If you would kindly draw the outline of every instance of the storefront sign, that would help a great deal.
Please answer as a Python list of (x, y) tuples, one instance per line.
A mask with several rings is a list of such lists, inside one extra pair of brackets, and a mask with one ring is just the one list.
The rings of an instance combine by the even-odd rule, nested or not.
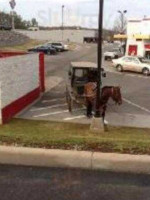
[(145, 47), (145, 49), (149, 49), (150, 51), (150, 44), (146, 44)]

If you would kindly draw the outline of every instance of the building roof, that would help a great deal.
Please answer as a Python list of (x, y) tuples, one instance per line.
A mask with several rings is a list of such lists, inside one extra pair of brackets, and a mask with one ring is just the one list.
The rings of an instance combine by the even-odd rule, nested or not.
[(96, 69), (97, 68), (97, 64), (96, 63), (88, 62), (71, 62), (71, 66), (75, 68), (95, 68)]

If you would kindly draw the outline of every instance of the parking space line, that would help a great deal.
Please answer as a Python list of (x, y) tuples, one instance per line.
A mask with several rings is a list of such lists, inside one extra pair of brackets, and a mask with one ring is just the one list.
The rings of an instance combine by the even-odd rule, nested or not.
[(54, 115), (65, 113), (70, 112), (67, 110), (61, 110), (63, 111), (58, 111), (56, 112), (43, 114), (39, 115), (33, 116), (34, 118), (43, 117)]
[(127, 103), (140, 109), (146, 112), (150, 113), (150, 110), (146, 109), (146, 108), (134, 103), (129, 100), (125, 98), (122, 99)]
[(57, 102), (55, 101), (58, 101), (65, 100), (65, 96), (64, 98), (60, 98), (48, 100), (43, 100), (42, 103)]
[[(43, 117), (55, 115), (64, 113), (68, 113), (70, 111), (66, 110), (62, 110), (62, 111), (53, 112), (51, 113), (47, 113), (39, 115), (32, 116), (35, 118), (42, 117)], [(79, 111), (84, 109), (82, 108), (78, 109), (74, 110), (75, 111)]]
[(68, 121), (72, 120), (77, 119), (85, 118), (85, 115), (80, 115), (82, 116), (69, 117), (64, 119), (64, 121)]
[(38, 111), (48, 109), (57, 108), (62, 107), (68, 105), (66, 103), (64, 104), (59, 104), (51, 106), (43, 107), (32, 109), (29, 111)]

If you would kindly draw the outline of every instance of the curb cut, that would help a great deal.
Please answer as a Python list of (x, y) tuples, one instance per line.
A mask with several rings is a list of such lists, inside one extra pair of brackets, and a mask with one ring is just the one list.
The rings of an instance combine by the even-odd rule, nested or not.
[(79, 151), (57, 150), (50, 150), (34, 148), (14, 147), (0, 146), (0, 164), (19, 165), (28, 166), (43, 167), (47, 167), (70, 168), (76, 168), (94, 170), (107, 170), (117, 172), (143, 173), (150, 174), (150, 156), (144, 155), (143, 156), (139, 155), (118, 154), (114, 153), (99, 153)]

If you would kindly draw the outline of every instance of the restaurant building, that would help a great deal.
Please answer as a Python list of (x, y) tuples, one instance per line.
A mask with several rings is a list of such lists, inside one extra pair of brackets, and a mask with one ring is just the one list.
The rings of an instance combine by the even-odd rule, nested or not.
[(126, 55), (133, 55), (145, 57), (149, 59), (150, 59), (150, 18), (146, 18), (142, 19), (133, 19), (128, 21), (127, 26), (127, 33), (126, 35), (120, 34), (118, 35), (114, 35), (114, 39), (117, 39), (126, 41)]

